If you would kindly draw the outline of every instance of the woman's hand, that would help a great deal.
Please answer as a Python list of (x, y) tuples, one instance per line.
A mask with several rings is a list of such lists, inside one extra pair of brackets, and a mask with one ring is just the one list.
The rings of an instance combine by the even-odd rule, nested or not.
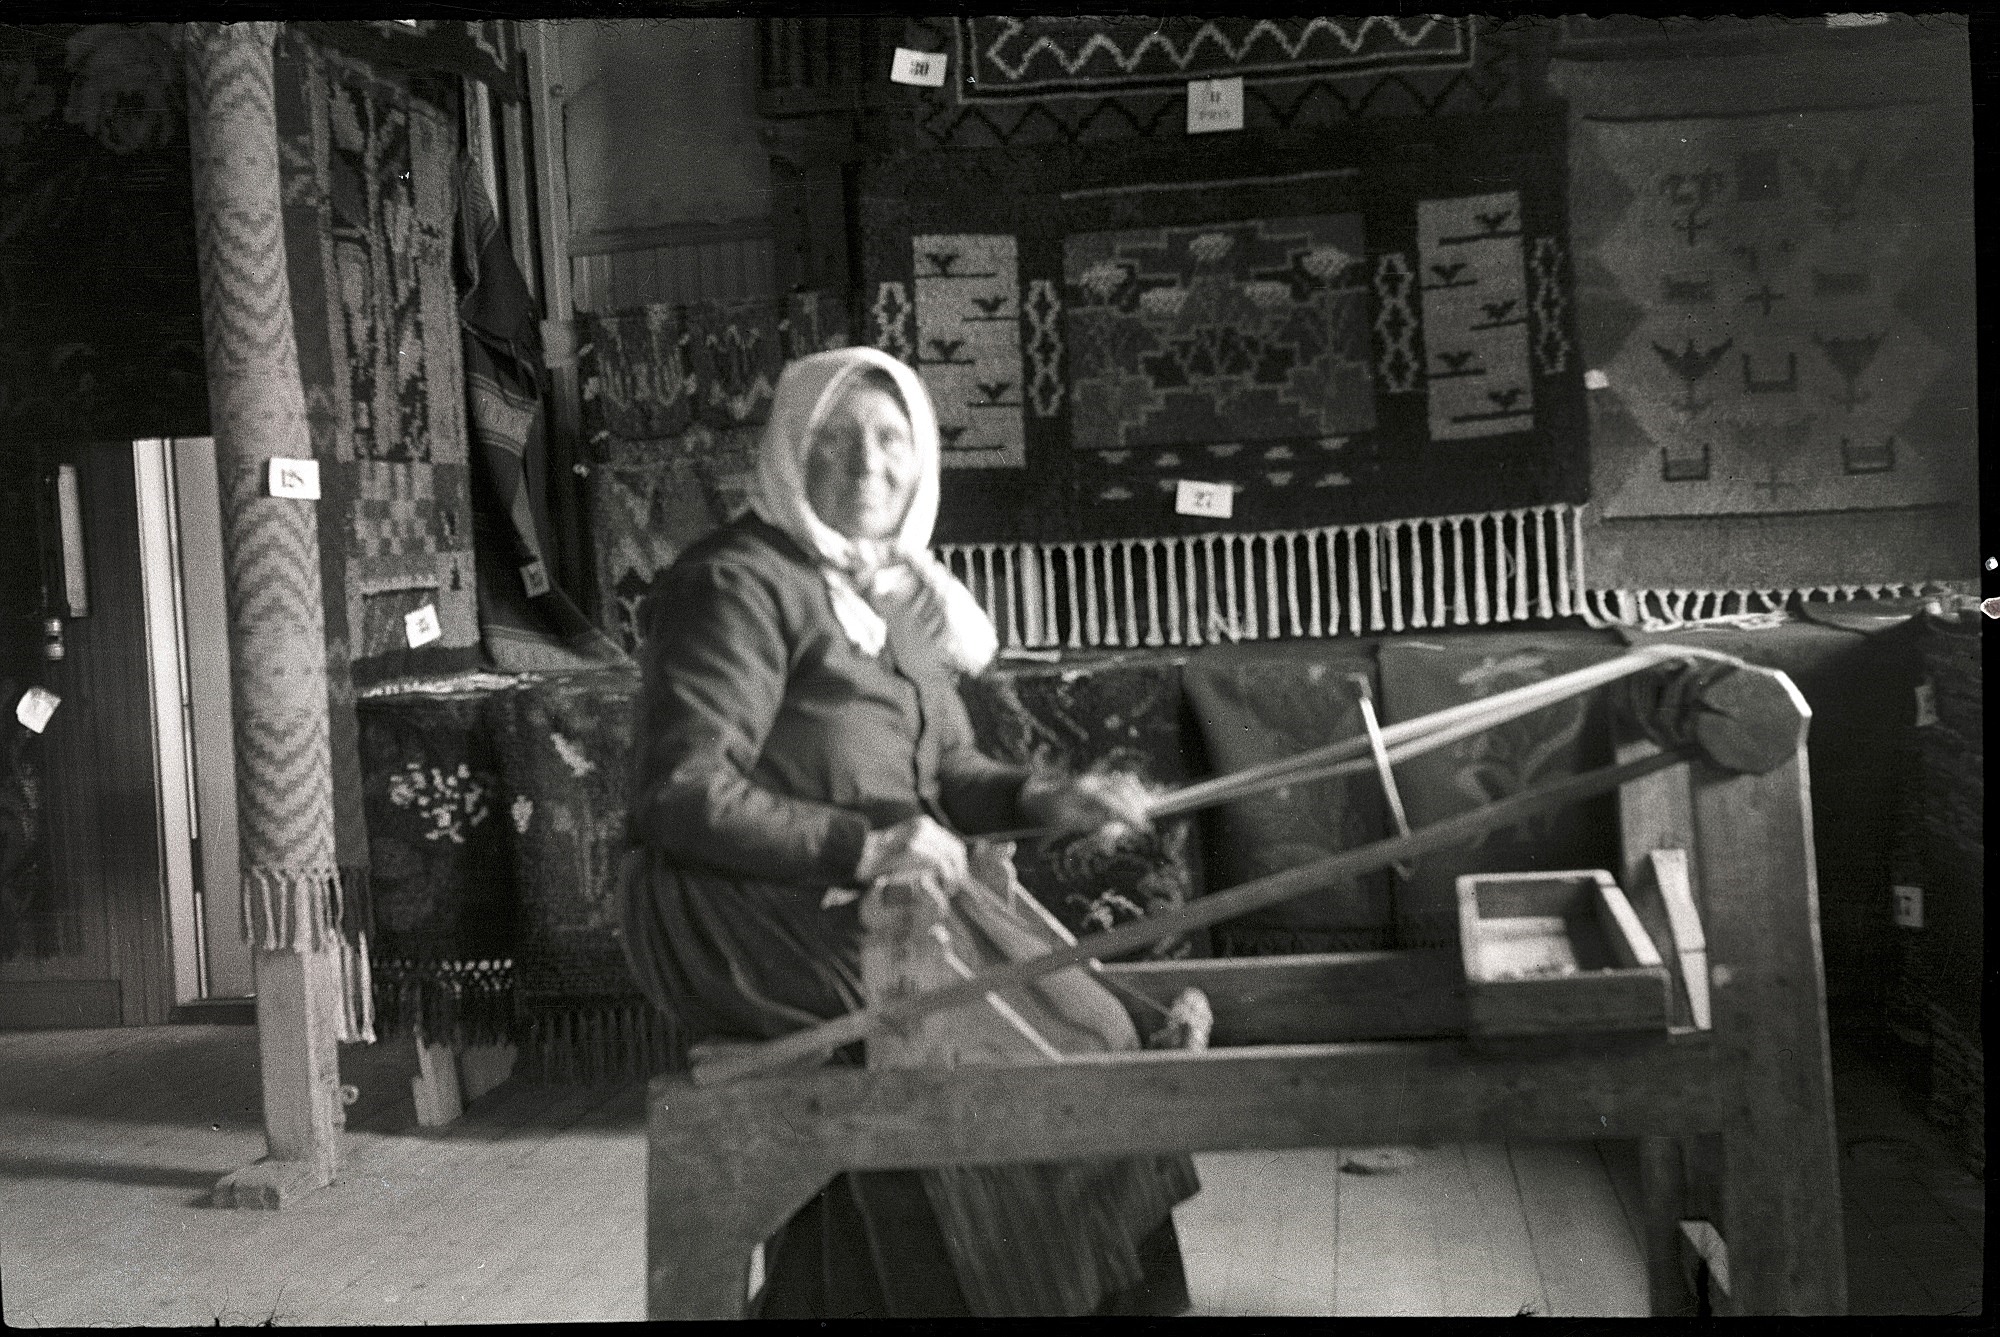
[(1149, 798), (1141, 780), (1127, 772), (1100, 772), (1074, 777), (1043, 775), (1034, 776), (1023, 786), (1019, 805), (1032, 822), (1066, 831), (1094, 831), (1110, 825), (1141, 829), (1150, 825)]
[(866, 839), (855, 879), (864, 886), (886, 879), (904, 879), (935, 884), (934, 889), (955, 887), (969, 878), (966, 848), (961, 838), (925, 814), (919, 815), (887, 828), (871, 832)]

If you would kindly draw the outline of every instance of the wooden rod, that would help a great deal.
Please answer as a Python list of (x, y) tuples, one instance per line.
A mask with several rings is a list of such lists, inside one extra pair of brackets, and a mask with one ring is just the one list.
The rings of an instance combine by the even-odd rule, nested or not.
[[(1659, 665), (1686, 658), (1741, 662), (1717, 652), (1672, 645), (1641, 646), (1612, 660), (1384, 728), (1379, 732), (1390, 762), (1398, 763)], [(1289, 785), (1372, 771), (1371, 738), (1364, 734), (1267, 763), (1187, 785), (1148, 804), (1147, 817), (1157, 820), (1248, 797)], [(1055, 834), (1054, 828), (1036, 826), (977, 837), (988, 842), (1021, 841)]]
[(1425, 827), (1407, 836), (1392, 838), (1271, 875), (1165, 913), (1139, 920), (1037, 957), (995, 966), (970, 979), (916, 996), (872, 1004), (829, 1021), (753, 1047), (715, 1055), (692, 1066), (689, 1078), (698, 1085), (712, 1085), (788, 1065), (803, 1057), (829, 1053), (884, 1024), (902, 1024), (929, 1013), (980, 999), (990, 990), (1022, 984), (1063, 967), (1140, 948), (1161, 939), (1245, 914), (1405, 860), (1411, 860), (1492, 830), (1514, 825), (1532, 816), (1597, 796), (1688, 759), (1685, 750), (1667, 750), (1532, 789), (1498, 802)]

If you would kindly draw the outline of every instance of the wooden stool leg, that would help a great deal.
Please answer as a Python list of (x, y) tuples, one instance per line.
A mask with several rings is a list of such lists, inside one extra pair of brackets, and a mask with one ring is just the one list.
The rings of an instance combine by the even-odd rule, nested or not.
[[(780, 1127), (760, 1128), (738, 1101), (724, 1118), (677, 1117), (669, 1128), (660, 1117), (661, 1097), (657, 1086), (648, 1103), (647, 1242), (648, 1319), (745, 1318), (754, 1251), (833, 1177), (836, 1168), (823, 1162)], [(697, 1105), (700, 1095), (683, 1090), (687, 1098), (687, 1105)]]
[(1688, 1286), (1681, 1264), (1679, 1222), (1689, 1215), (1681, 1140), (1667, 1137), (1643, 1137), (1638, 1140), (1644, 1231), (1642, 1243), (1648, 1274), (1649, 1308), (1653, 1317), (1690, 1316), (1696, 1314), (1696, 1297)]

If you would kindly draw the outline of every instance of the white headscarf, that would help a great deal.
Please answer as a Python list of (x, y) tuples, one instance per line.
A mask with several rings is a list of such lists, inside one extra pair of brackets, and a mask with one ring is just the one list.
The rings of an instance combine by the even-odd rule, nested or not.
[[(938, 508), (940, 439), (934, 405), (920, 377), (903, 362), (870, 347), (848, 347), (810, 355), (786, 365), (775, 388), (772, 409), (761, 440), (750, 505), (758, 515), (819, 559), (831, 593), (834, 611), (849, 639), (866, 654), (878, 655), (886, 639), (886, 625), (865, 594), (880, 597), (898, 592), (913, 575), (925, 581), (937, 595), (947, 617), (942, 649), (947, 659), (964, 672), (982, 672), (997, 652), (997, 636), (990, 620), (969, 591), (928, 550)], [(909, 417), (919, 465), (916, 489), (897, 532), (887, 540), (856, 539), (831, 528), (814, 512), (805, 487), (806, 460), (815, 430), (858, 375), (873, 370), (888, 374)]]

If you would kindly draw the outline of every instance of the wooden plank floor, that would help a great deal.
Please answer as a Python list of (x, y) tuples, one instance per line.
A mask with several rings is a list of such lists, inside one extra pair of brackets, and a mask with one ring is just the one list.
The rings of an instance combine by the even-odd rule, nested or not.
[[(238, 1027), (0, 1033), (0, 1292), (8, 1325), (322, 1324), (634, 1320), (643, 1318), (643, 1124), (640, 1092), (502, 1085), (448, 1130), (417, 1129), (407, 1086), (416, 1061), (407, 1043), (343, 1050), (343, 1076), (364, 1092), (350, 1113), (340, 1180), (281, 1213), (215, 1210), (202, 1205), (213, 1180), (262, 1154), (254, 1030)], [(1637, 1167), (1627, 1144), (1608, 1142), (1215, 1154), (1197, 1158), (1205, 1190), (1177, 1212), (1198, 1315), (1626, 1315), (1644, 1312), (1644, 1270), (1636, 1242)], [(1946, 1159), (1881, 1078), (1837, 1069), (1854, 1313), (1978, 1313), (1984, 1186)]]

